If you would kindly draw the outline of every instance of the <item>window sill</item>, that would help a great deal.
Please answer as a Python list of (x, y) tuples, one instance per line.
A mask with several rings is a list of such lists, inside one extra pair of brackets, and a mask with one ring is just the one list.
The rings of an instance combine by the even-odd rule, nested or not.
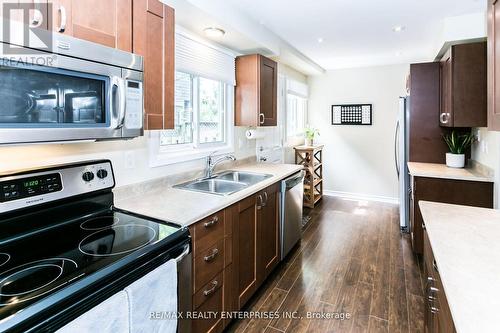
[(171, 147), (159, 145), (159, 133), (155, 131), (150, 133), (149, 140), (149, 163), (150, 167), (158, 167), (197, 160), (202, 159), (215, 152), (217, 154), (227, 154), (234, 153), (234, 147), (228, 144), (212, 145), (209, 144), (203, 147), (195, 147), (187, 145), (181, 148), (174, 145)]

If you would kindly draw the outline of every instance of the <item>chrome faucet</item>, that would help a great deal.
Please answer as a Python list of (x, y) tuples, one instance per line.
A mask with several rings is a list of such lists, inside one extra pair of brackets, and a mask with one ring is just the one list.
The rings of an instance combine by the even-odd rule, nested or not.
[(206, 157), (206, 164), (204, 174), (204, 179), (212, 178), (213, 176), (213, 172), (216, 166), (217, 165), (222, 162), (226, 160), (231, 160), (235, 162), (236, 158), (233, 154), (226, 155), (214, 160), (213, 157), (215, 153), (215, 152)]

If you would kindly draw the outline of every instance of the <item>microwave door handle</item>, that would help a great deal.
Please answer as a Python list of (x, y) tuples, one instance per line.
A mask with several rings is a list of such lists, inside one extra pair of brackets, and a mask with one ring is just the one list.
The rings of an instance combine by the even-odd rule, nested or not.
[(119, 85), (119, 113), (118, 124), (117, 128), (121, 128), (124, 126), (126, 111), (126, 81), (123, 79), (119, 79), (120, 84)]
[(112, 118), (112, 122), (111, 127), (118, 129), (123, 127), (125, 115), (125, 81), (119, 77), (115, 76), (111, 78), (111, 102)]

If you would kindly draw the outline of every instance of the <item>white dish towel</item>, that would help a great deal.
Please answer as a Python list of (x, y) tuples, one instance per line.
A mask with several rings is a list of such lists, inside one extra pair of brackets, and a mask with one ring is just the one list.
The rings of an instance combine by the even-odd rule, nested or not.
[(130, 330), (129, 324), (128, 299), (125, 291), (120, 291), (69, 323), (57, 331), (57, 333), (88, 333), (92, 332), (107, 333), (128, 333)]
[[(177, 297), (177, 264), (175, 260), (170, 260), (133, 283), (125, 289), (129, 302), (130, 328), (130, 333), (175, 333), (177, 329), (177, 320), (175, 316), (178, 310)], [(168, 318), (169, 314), (171, 318)]]

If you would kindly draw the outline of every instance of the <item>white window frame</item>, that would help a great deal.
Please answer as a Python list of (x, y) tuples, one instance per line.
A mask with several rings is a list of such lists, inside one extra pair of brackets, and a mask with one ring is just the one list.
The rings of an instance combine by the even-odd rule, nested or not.
[(160, 145), (160, 131), (147, 131), (149, 143), (150, 167), (158, 167), (173, 164), (201, 159), (213, 153), (218, 154), (225, 154), (234, 153), (234, 87), (228, 84), (223, 84), (225, 94), (225, 113), (224, 117), (225, 121), (224, 136), (224, 141), (215, 143), (199, 143), (199, 127), (198, 123), (199, 117), (199, 91), (198, 80), (195, 74), (196, 79), (193, 80), (193, 123), (196, 124), (193, 128), (193, 143), (165, 145)]
[(290, 95), (303, 99), (305, 103), (304, 118), (304, 126), (305, 128), (308, 121), (308, 97), (303, 96), (289, 91), (285, 91), (285, 97), (286, 108), (285, 112), (286, 116), (285, 125), (285, 130), (286, 138), (285, 138), (287, 142), (294, 139), (299, 138), (304, 136), (304, 133), (296, 132), (298, 133), (289, 133), (288, 128), (289, 115), (290, 107), (288, 97)]

